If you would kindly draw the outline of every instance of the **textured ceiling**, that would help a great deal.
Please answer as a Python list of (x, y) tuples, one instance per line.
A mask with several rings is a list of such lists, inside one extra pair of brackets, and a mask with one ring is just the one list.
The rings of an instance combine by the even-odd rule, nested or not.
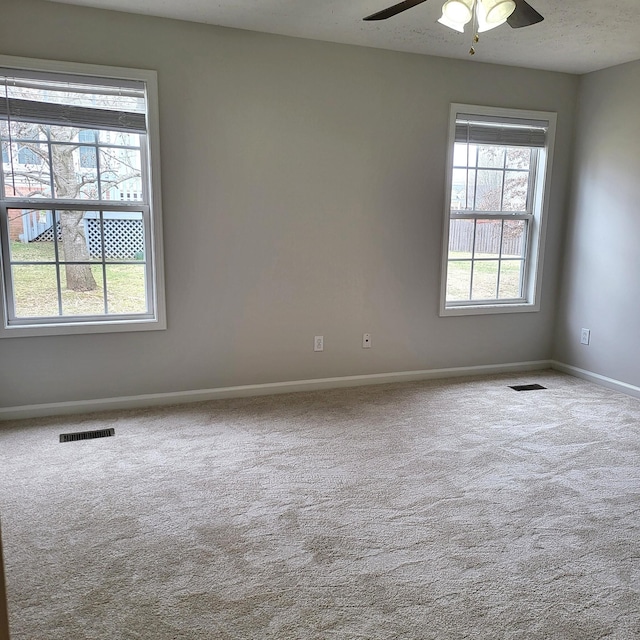
[[(305, 38), (455, 58), (468, 58), (471, 35), (457, 33), (436, 23), (441, 14), (442, 0), (430, 0), (395, 17), (382, 22), (362, 22), (363, 17), (396, 3), (400, 0), (164, 0), (49, 0), (54, 1), (185, 20)], [(530, 4), (546, 18), (542, 23), (515, 31), (506, 24), (482, 35), (474, 59), (478, 61), (575, 73), (585, 73), (640, 58), (640, 0), (530, 0)]]

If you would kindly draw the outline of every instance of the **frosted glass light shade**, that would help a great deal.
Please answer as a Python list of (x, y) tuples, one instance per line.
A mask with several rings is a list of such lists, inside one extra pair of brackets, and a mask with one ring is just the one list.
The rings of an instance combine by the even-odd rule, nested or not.
[(451, 22), (462, 26), (469, 22), (473, 15), (472, 9), (474, 0), (447, 0), (443, 6), (443, 16)]
[[(478, 33), (482, 33), (499, 26), (505, 23), (507, 18), (510, 13), (503, 18), (497, 21), (491, 22), (487, 21), (487, 5), (491, 5), (495, 4), (496, 0), (478, 0), (476, 4), (476, 13), (478, 24)], [(503, 0), (497, 0), (499, 2)], [(515, 8), (515, 3), (513, 3), (513, 4)], [(509, 1), (513, 0), (506, 0)]]
[(486, 22), (489, 24), (501, 24), (512, 14), (516, 7), (514, 0), (479, 0), (479, 4), (483, 5), (486, 15)]

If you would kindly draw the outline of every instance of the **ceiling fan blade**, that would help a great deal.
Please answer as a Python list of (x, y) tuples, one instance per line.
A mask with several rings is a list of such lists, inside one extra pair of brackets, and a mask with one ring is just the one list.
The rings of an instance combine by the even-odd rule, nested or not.
[(513, 28), (519, 28), (529, 26), (540, 22), (544, 20), (543, 16), (539, 13), (524, 0), (515, 0), (516, 7), (512, 14), (507, 19), (507, 23)]
[(383, 20), (389, 18), (426, 1), (427, 0), (404, 0), (404, 1), (368, 16), (362, 19), (366, 21)]

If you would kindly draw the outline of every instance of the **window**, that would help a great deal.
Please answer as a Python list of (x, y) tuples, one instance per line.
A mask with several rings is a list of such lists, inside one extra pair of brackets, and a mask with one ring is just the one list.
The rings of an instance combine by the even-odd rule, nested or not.
[(78, 132), (78, 142), (90, 143), (92, 146), (82, 145), (78, 147), (79, 151), (79, 155), (80, 167), (85, 168), (93, 169), (97, 168), (97, 149), (94, 145), (98, 140), (98, 132), (91, 130), (82, 130)]
[(2, 146), (2, 171), (0, 175), (0, 256), (2, 260), (2, 321), (0, 336), (15, 336), (154, 329), (165, 328), (162, 281), (159, 185), (158, 171), (155, 74), (151, 72), (20, 60), (0, 57), (0, 142)]
[(555, 114), (457, 105), (451, 105), (451, 151), (448, 177), (446, 218), (444, 240), (441, 315), (459, 315), (473, 313), (493, 313), (537, 310), (539, 306), (539, 272), (541, 267), (546, 203), (555, 126)]
[(42, 164), (42, 158), (29, 146), (21, 146), (19, 145), (17, 149), (17, 155), (18, 163), (22, 165), (38, 165)]

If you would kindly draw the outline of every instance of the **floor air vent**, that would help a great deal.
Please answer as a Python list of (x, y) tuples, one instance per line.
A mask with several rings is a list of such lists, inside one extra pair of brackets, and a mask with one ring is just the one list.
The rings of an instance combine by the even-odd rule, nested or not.
[(527, 384), (523, 385), (516, 385), (509, 387), (517, 391), (527, 391), (542, 390), (547, 388), (539, 384)]
[(115, 435), (115, 430), (111, 427), (110, 429), (106, 429), (90, 431), (65, 434), (60, 434), (60, 442), (71, 442), (83, 440), (113, 436)]

